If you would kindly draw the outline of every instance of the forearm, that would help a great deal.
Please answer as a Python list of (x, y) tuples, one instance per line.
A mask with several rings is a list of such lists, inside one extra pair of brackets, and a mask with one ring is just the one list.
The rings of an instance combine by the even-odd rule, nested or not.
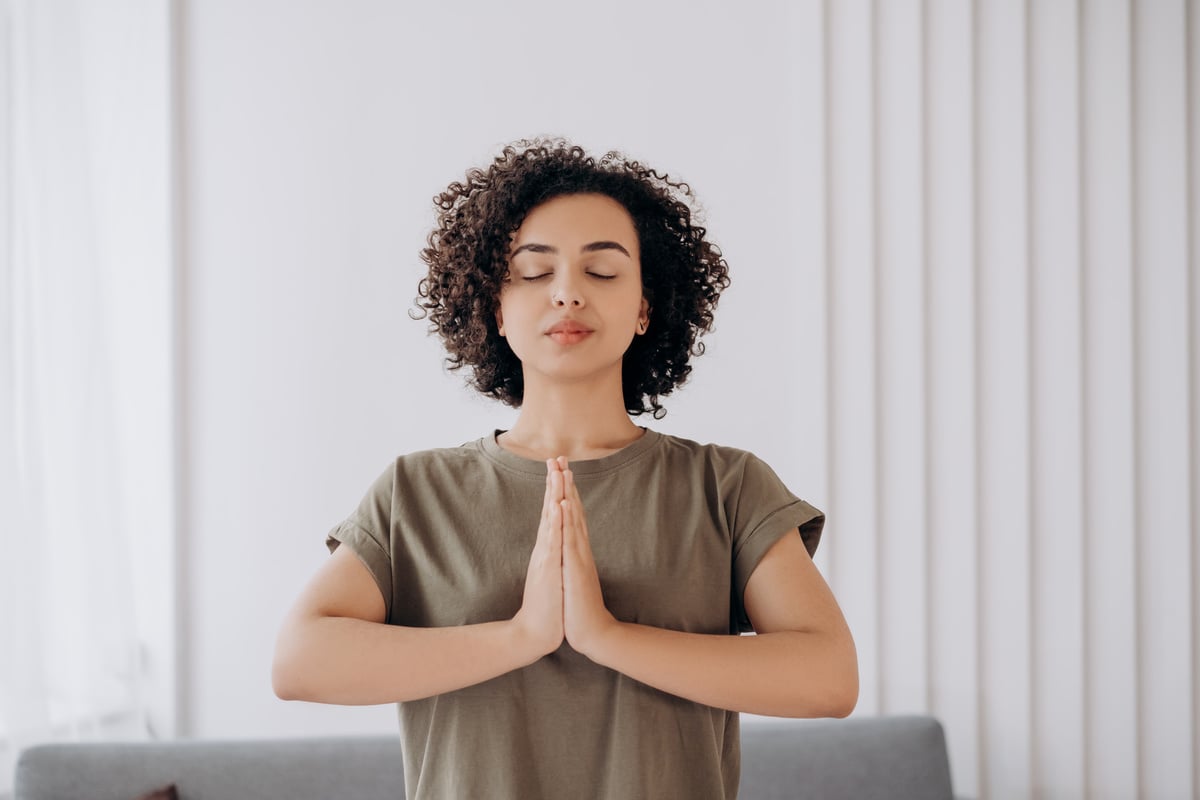
[(858, 687), (857, 663), (852, 641), (831, 633), (783, 631), (752, 636), (711, 635), (680, 632), (618, 621), (586, 653), (594, 661), (661, 690), (703, 704), (726, 709), (766, 715), (792, 717), (843, 717), (850, 713), (857, 699)]
[(432, 628), (401, 627), (347, 617), (311, 616), (288, 622), (277, 645), (272, 677), (276, 694), (284, 699), (350, 705), (382, 704), (423, 698), (477, 684), (533, 662), (540, 656), (528, 643), (516, 622), (508, 620), (456, 627)]

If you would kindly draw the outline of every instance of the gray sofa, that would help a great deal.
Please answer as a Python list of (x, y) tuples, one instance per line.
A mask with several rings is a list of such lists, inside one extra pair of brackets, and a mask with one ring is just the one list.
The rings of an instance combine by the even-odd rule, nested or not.
[[(330, 800), (394, 800), (404, 794), (398, 736), (276, 740), (139, 742), (135, 743), (51, 744), (31, 747), (20, 755), (15, 778), (15, 800), (131, 800), (166, 784), (176, 783), (181, 800)], [(908, 716), (784, 722), (754, 718), (743, 718), (741, 799), (754, 800), (806, 798), (870, 800), (924, 798), (950, 800), (952, 793), (945, 739), (940, 723), (929, 717)]]

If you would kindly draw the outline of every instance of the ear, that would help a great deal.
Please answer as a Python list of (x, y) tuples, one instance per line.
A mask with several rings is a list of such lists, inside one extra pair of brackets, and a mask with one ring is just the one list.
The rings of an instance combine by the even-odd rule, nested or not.
[(638, 325), (637, 330), (639, 335), (644, 334), (648, 327), (649, 319), (651, 308), (647, 299), (644, 296), (641, 301), (641, 305), (638, 318)]
[(498, 306), (495, 313), (495, 318), (499, 334), (501, 337), (505, 337), (505, 331), (503, 321), (502, 311)]

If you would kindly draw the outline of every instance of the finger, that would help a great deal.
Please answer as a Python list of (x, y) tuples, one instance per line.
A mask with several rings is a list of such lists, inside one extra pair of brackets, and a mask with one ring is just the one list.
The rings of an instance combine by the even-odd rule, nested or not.
[(547, 459), (547, 465), (546, 488), (538, 534), (538, 542), (545, 541), (550, 532), (551, 520), (552, 513), (557, 509), (561, 516), (561, 511), (558, 507), (563, 496), (562, 483), (562, 474), (557, 468), (557, 464), (551, 459)]
[(549, 518), (550, 509), (555, 501), (552, 494), (551, 485), (551, 471), (548, 469), (546, 477), (545, 487), (541, 517), (543, 523)]
[(564, 491), (564, 476), (562, 472), (558, 470), (554, 470), (551, 474), (551, 490), (552, 502), (556, 504), (560, 503), (565, 496)]
[(551, 561), (561, 564), (564, 537), (563, 532), (563, 523), (562, 510), (559, 503), (553, 503), (550, 512), (550, 517), (548, 527), (548, 543)]
[(585, 542), (589, 540), (589, 535), (581, 497), (578, 490), (578, 487), (574, 480), (573, 472), (568, 470), (565, 474), (567, 482), (566, 494), (571, 501), (575, 510), (575, 524), (578, 530), (578, 534)]
[(534, 547), (535, 553), (539, 553), (544, 556), (549, 552), (553, 545), (553, 533), (555, 513), (554, 503), (551, 503), (544, 511), (543, 518), (538, 527), (537, 534), (537, 539)]
[(572, 470), (566, 470), (564, 473), (564, 498), (570, 500), (578, 506), (578, 510), (581, 515), (582, 512), (582, 501), (579, 493), (577, 484), (574, 478), (574, 474)]
[(564, 499), (558, 502), (558, 506), (562, 522), (562, 534), (564, 551), (571, 547), (574, 533), (568, 500)]
[(582, 536), (579, 524), (579, 506), (570, 499), (563, 499), (561, 503), (563, 523), (563, 541), (564, 550), (577, 558), (582, 544), (581, 540)]

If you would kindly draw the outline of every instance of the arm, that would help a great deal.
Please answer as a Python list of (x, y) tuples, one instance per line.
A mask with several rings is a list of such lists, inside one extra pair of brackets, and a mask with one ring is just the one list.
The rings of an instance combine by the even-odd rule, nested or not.
[(736, 636), (687, 633), (616, 621), (604, 607), (579, 498), (568, 471), (564, 521), (564, 617), (566, 637), (573, 647), (595, 661), (661, 690), (711, 706), (766, 715), (799, 717), (846, 716), (853, 710), (858, 694), (857, 658), (851, 634), (834, 597), (809, 556), (798, 531), (789, 532), (770, 548), (750, 577), (744, 595), (744, 604), (758, 636)]
[(562, 495), (561, 475), (548, 477), (542, 517), (527, 576), (522, 607), (513, 619), (457, 627), (419, 628), (385, 624), (386, 607), (383, 596), (367, 568), (346, 545), (338, 548), (306, 587), (285, 620), (277, 640), (272, 671), (273, 689), (281, 699), (344, 704), (376, 704), (418, 699), (473, 685), (526, 665), (557, 649), (562, 640), (561, 509), (557, 501)]

